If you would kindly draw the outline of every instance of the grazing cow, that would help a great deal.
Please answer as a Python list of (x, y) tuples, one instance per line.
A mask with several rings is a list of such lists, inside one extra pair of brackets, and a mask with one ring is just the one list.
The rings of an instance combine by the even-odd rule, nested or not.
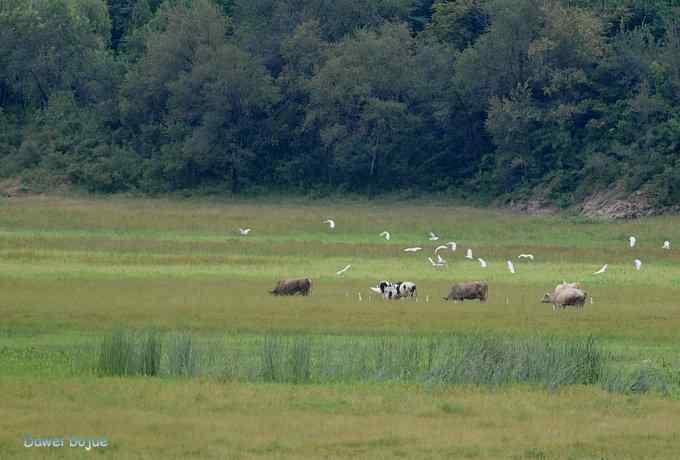
[(390, 285), (385, 287), (382, 294), (384, 299), (389, 300), (396, 300), (401, 298), (401, 296), (396, 286), (392, 285)]
[(578, 310), (582, 310), (588, 294), (580, 289), (572, 287), (563, 287), (562, 289), (554, 291), (552, 294), (546, 293), (541, 303), (552, 303), (554, 312), (560, 309), (564, 309), (568, 306), (575, 306)]
[(386, 289), (391, 286), (393, 286), (394, 285), (390, 282), (385, 280), (383, 280), (378, 283), (378, 288), (379, 288), (381, 293), (384, 294)]
[(398, 282), (394, 284), (398, 292), (401, 297), (417, 297), (417, 291), (416, 284), (407, 280), (406, 282)]
[(280, 280), (272, 291), (268, 291), (274, 295), (292, 295), (299, 294), (306, 296), (311, 293), (312, 283), (309, 278), (303, 278), (299, 279), (294, 279)]
[(488, 297), (488, 284), (483, 281), (474, 281), (476, 282), (458, 283), (453, 285), (448, 296), (443, 298), (445, 300), (452, 300), (456, 302), (461, 302), (467, 299), (479, 299), (481, 303), (486, 301)]

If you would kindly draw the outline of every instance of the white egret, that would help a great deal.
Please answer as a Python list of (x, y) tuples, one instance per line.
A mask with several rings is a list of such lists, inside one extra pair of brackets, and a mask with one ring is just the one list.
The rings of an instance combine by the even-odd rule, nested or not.
[(476, 259), (479, 261), (481, 268), (487, 268), (487, 263), (484, 259), (480, 258)]
[(468, 259), (472, 260), (473, 258), (472, 251), (471, 249), (467, 249), (467, 251), (465, 257)]
[(446, 245), (439, 245), (441, 246), (437, 246), (434, 251), (434, 254), (436, 254), (441, 250), (446, 249), (449, 247)]
[(458, 243), (450, 241), (452, 242), (447, 242), (446, 245), (451, 247), (451, 251), (454, 252), (455, 252), (457, 248), (457, 244)]
[(665, 240), (663, 244), (662, 249), (665, 249), (670, 250), (671, 248), (671, 242), (669, 240)]
[(518, 257), (518, 258), (523, 259), (529, 259), (533, 261), (534, 259), (534, 255), (532, 254), (520, 254)]
[(251, 229), (249, 228), (239, 228), (240, 235), (242, 236), (246, 236), (250, 233)]
[(407, 252), (409, 252), (414, 253), (419, 251), (422, 250), (422, 247), (408, 247), (410, 248), (406, 248), (402, 251)]
[(597, 271), (592, 274), (601, 274), (605, 272), (606, 272), (607, 268), (608, 268), (608, 264), (605, 264)]
[(639, 259), (635, 259), (634, 262), (635, 269), (639, 271), (641, 269), (642, 263)]
[(351, 268), (351, 264), (349, 264), (342, 269), (336, 272), (336, 275), (341, 276), (347, 271)]
[(390, 232), (386, 231), (382, 231), (384, 232), (380, 233), (380, 236), (383, 236), (388, 242), (391, 238), (391, 236)]
[(507, 263), (508, 268), (511, 273), (514, 274), (516, 273), (514, 265), (512, 262), (513, 261), (508, 260)]
[(630, 236), (629, 239), (629, 245), (631, 248), (635, 247), (637, 240), (635, 236)]
[(334, 230), (336, 225), (335, 221), (332, 219), (328, 219), (322, 222), (325, 223), (329, 225), (330, 230)]
[(439, 240), (439, 236), (432, 232), (429, 232), (430, 237), (429, 238), (430, 241), (435, 241)]
[(428, 257), (428, 260), (433, 267), (442, 267), (446, 264), (442, 263), (436, 262), (430, 257)]

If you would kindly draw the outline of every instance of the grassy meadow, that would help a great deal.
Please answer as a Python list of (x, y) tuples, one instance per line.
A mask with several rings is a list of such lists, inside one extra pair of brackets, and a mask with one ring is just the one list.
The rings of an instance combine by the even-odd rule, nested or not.
[[(107, 435), (113, 446), (98, 453), (111, 458), (531, 458), (600, 459), (677, 458), (680, 436), (680, 375), (680, 217), (662, 217), (623, 222), (594, 221), (577, 217), (532, 217), (501, 211), (419, 203), (255, 201), (31, 197), (0, 200), (0, 414), (0, 458), (81, 458), (92, 453), (74, 449), (23, 448), (22, 435)], [(580, 313), (572, 309), (557, 313), (539, 300), (561, 280), (582, 282), (592, 299)], [(489, 301), (454, 304), (442, 300), (453, 282), (480, 279), (489, 282)], [(380, 279), (416, 281), (418, 300), (382, 301), (368, 290)], [(300, 276), (314, 280), (312, 296), (280, 298), (267, 294), (279, 278)], [(459, 250), (441, 252), (448, 266), (435, 270), (427, 260), (435, 244), (457, 241)], [(488, 269), (464, 258), (466, 248), (489, 263)], [(334, 232), (321, 222), (328, 217), (338, 222)], [(534, 262), (516, 259), (519, 253), (534, 253)], [(678, 249), (662, 250), (662, 242), (677, 241)], [(518, 273), (510, 274), (504, 261), (513, 259)], [(407, 246), (423, 246), (421, 253), (403, 253)], [(638, 246), (628, 248), (628, 235), (638, 236)], [(239, 236), (238, 227), (252, 227), (250, 236)], [(442, 236), (439, 242), (427, 241), (430, 230)], [(334, 273), (349, 263), (353, 266), (340, 278)], [(591, 274), (607, 262), (609, 269), (604, 275)], [(378, 236), (385, 229), (393, 235), (389, 242)], [(636, 257), (644, 262), (639, 272), (632, 265)]]

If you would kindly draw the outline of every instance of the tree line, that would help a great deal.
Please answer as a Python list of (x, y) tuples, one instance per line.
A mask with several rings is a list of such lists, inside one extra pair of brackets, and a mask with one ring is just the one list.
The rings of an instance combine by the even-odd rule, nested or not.
[(331, 193), (402, 194), (439, 193), (461, 198), (520, 198), (540, 194), (563, 206), (575, 203), (596, 191), (616, 187), (629, 191), (644, 189), (659, 207), (680, 201), (680, 0), (0, 0), (0, 177), (18, 177), (46, 191), (65, 183), (94, 192), (169, 192), (262, 193), (283, 191), (318, 196)]

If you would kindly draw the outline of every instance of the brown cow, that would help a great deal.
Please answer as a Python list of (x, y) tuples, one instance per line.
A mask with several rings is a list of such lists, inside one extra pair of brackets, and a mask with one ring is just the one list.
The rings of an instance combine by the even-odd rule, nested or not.
[(456, 302), (461, 302), (467, 299), (479, 299), (481, 303), (487, 301), (488, 291), (488, 284), (483, 281), (474, 281), (476, 282), (458, 283), (453, 285), (450, 292), (447, 297), (444, 297), (444, 300), (453, 300)]
[(587, 293), (579, 289), (571, 287), (563, 287), (562, 289), (556, 290), (551, 294), (547, 292), (542, 300), (542, 303), (552, 303), (554, 312), (567, 307), (565, 306), (574, 306), (579, 310), (583, 309), (587, 297)]
[(274, 295), (294, 295), (299, 293), (304, 296), (311, 294), (312, 283), (309, 278), (302, 278), (300, 279), (294, 279), (280, 280), (272, 291), (268, 291)]

